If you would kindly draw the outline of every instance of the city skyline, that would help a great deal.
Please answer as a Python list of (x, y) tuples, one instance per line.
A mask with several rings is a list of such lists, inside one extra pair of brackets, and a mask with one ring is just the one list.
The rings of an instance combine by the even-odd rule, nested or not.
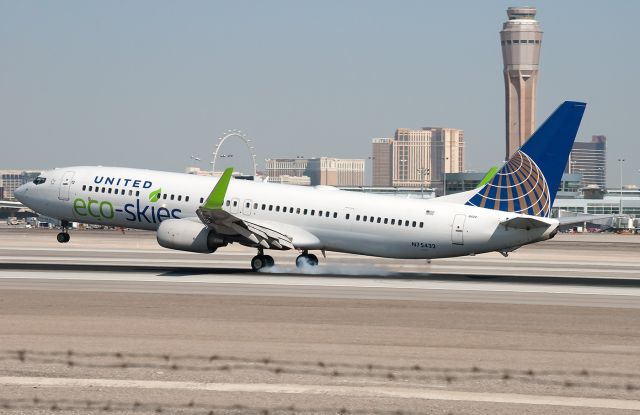
[[(78, 2), (20, 3), (0, 1), (1, 51), (10, 58), (0, 63), (3, 98), (0, 107), (5, 119), (0, 124), (0, 138), (12, 148), (0, 154), (2, 168), (49, 167), (83, 164), (117, 165), (183, 171), (191, 153), (208, 160), (218, 135), (230, 128), (240, 128), (253, 138), (258, 161), (268, 157), (323, 156), (364, 159), (371, 155), (371, 137), (389, 136), (398, 126), (452, 125), (465, 131), (467, 169), (483, 171), (500, 161), (495, 155), (504, 145), (504, 91), (498, 32), (508, 7), (523, 5), (516, 2), (433, 4), (412, 1), (399, 6), (390, 2), (325, 3), (318, 5), (277, 2), (266, 5), (191, 3), (187, 6), (166, 2), (137, 2), (129, 5)], [(640, 70), (640, 57), (625, 50), (640, 37), (631, 24), (640, 4), (618, 3), (532, 1), (546, 34), (538, 83), (536, 120), (544, 120), (563, 99), (586, 100), (588, 107), (578, 141), (600, 134), (608, 136), (608, 185), (618, 184), (616, 161), (622, 155), (640, 153), (640, 140), (634, 140), (631, 120), (639, 87), (634, 75)], [(639, 183), (640, 161), (628, 156), (623, 166), (624, 183)]]

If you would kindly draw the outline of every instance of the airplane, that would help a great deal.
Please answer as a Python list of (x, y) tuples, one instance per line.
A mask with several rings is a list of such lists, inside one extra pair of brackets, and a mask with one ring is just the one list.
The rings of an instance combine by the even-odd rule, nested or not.
[(586, 106), (583, 102), (566, 101), (560, 105), (519, 150), (479, 189), (432, 199), (402, 199), (390, 196), (342, 191), (330, 186), (307, 187), (232, 179), (231, 167), (218, 178), (140, 169), (93, 166), (78, 166), (50, 170), (14, 191), (18, 200), (35, 211), (61, 220), (63, 230), (56, 237), (60, 243), (70, 242), (69, 223), (76, 222), (156, 231), (157, 242), (165, 248), (210, 254), (232, 242), (258, 249), (250, 264), (254, 271), (273, 266), (275, 260), (264, 250), (296, 250), (301, 253), (296, 259), (296, 266), (316, 266), (320, 260), (311, 251), (348, 253), (390, 258), (429, 259), (473, 255), (497, 251), (505, 256), (521, 246), (554, 238), (561, 221), (550, 217), (551, 208)]

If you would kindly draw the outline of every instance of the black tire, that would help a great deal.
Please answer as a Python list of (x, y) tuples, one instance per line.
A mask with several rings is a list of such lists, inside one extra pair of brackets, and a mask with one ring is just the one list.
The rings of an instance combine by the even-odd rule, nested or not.
[(309, 265), (313, 266), (317, 266), (319, 263), (318, 257), (316, 255), (312, 254), (308, 254), (308, 261)]
[(258, 255), (254, 257), (253, 257), (251, 261), (251, 266), (253, 271), (258, 271), (266, 266), (267, 262), (264, 255)]
[(66, 238), (67, 234), (61, 232), (57, 234), (56, 238), (59, 243), (64, 243), (68, 242), (68, 239)]
[(275, 264), (275, 260), (269, 255), (264, 255), (264, 256), (266, 263), (265, 267), (273, 267)]
[(65, 240), (64, 242), (66, 243), (70, 241), (70, 234), (68, 233), (63, 234), (65, 235)]
[(304, 266), (317, 266), (319, 262), (317, 256), (316, 256), (312, 254), (300, 254), (296, 259), (296, 267), (300, 268)]
[(306, 255), (302, 254), (296, 258), (296, 266), (297, 268), (301, 268), (306, 265), (308, 264), (308, 259)]

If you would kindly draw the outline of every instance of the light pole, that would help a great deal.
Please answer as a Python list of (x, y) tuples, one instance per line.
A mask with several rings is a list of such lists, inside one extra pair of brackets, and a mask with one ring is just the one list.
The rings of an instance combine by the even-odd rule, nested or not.
[(619, 210), (619, 214), (622, 214), (623, 205), (622, 196), (623, 175), (623, 171), (622, 168), (623, 164), (626, 160), (624, 158), (620, 158), (618, 159), (620, 170), (620, 193)]
[(425, 198), (424, 197), (424, 185), (425, 177), (428, 173), (429, 175), (430, 169), (428, 168), (423, 168), (418, 168), (417, 171), (421, 176), (421, 199)]

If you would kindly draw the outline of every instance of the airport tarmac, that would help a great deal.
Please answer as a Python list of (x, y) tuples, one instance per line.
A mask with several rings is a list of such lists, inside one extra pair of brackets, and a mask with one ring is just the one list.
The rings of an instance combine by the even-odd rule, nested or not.
[(355, 413), (390, 413), (398, 409), (409, 413), (462, 414), (637, 413), (640, 409), (640, 273), (638, 262), (639, 235), (561, 235), (550, 241), (522, 248), (505, 258), (498, 254), (431, 261), (402, 261), (329, 253), (318, 268), (299, 274), (293, 265), (295, 253), (275, 253), (277, 268), (271, 273), (252, 273), (247, 267), (254, 250), (232, 245), (209, 256), (171, 251), (158, 247), (151, 232), (77, 231), (68, 245), (55, 243), (55, 231), (1, 230), (0, 237), (0, 401), (8, 413), (43, 413), (55, 405), (86, 414), (86, 400), (123, 412), (153, 412), (160, 407), (168, 413), (273, 413), (339, 413), (340, 407)]

